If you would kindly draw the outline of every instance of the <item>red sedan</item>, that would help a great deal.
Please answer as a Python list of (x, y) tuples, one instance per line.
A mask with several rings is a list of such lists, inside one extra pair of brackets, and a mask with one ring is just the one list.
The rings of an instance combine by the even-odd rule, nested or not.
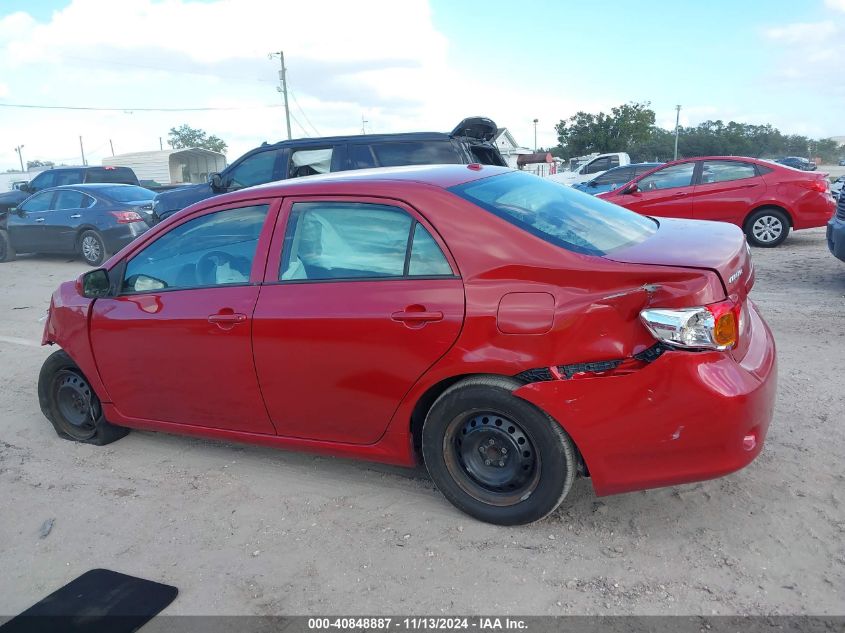
[(105, 445), (137, 428), (322, 452), (410, 466), (422, 460), (440, 491), (459, 508), (482, 520), (515, 525), (546, 517), (565, 498), (576, 475), (590, 475), (596, 494), (603, 495), (717, 477), (746, 466), (760, 452), (773, 410), (776, 385), (775, 347), (770, 331), (748, 296), (755, 276), (743, 233), (729, 224), (649, 219), (553, 182), (503, 168), (471, 165), (401, 168), (319, 176), (247, 189), (199, 203), (159, 224), (109, 260), (104, 267), (61, 285), (53, 296), (42, 342), (62, 347), (45, 361), (38, 384), (41, 407), (62, 438)]
[(773, 247), (783, 242), (791, 229), (797, 230), (825, 226), (835, 210), (835, 204), (826, 175), (802, 171), (772, 162), (742, 157), (720, 157), (716, 156), (681, 160), (668, 163), (633, 180), (623, 187), (598, 195), (604, 199), (646, 215), (722, 221), (741, 226), (752, 246)]

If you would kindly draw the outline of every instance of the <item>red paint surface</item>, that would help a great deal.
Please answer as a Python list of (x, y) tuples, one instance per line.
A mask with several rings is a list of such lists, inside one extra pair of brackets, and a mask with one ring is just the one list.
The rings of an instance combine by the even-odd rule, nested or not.
[[(612, 259), (579, 255), (551, 245), (445, 191), (443, 187), (508, 171), (500, 168), (453, 167), (405, 168), (376, 175), (361, 172), (267, 185), (221, 196), (194, 206), (157, 226), (106, 263), (111, 269), (173, 226), (212, 209), (270, 201), (271, 213), (260, 239), (249, 286), (154, 293), (96, 300), (81, 299), (71, 283), (56, 291), (44, 339), (64, 346), (92, 381), (109, 420), (127, 426), (323, 452), (407, 465), (414, 464), (410, 424), (413, 408), (429, 390), (463, 375), (477, 374), (515, 375), (527, 369), (602, 360), (627, 359), (655, 343), (637, 316), (643, 308), (705, 305), (731, 298), (739, 302), (745, 316), (738, 347), (730, 352), (668, 352), (649, 365), (633, 362), (618, 374), (529, 384), (515, 392), (552, 415), (575, 438), (600, 495), (715, 476), (741, 467), (759, 453), (772, 412), (776, 376), (772, 336), (746, 297), (754, 278), (740, 231), (723, 225), (663, 222), (656, 235), (640, 245), (612, 253)], [(430, 229), (456, 274), (455, 278), (277, 284), (281, 246), (290, 202), (304, 198), (373, 201), (400, 206)], [(443, 313), (423, 324), (397, 320), (397, 313)], [(244, 314), (245, 320), (224, 324), (208, 323), (209, 315)], [(730, 284), (726, 278), (738, 268), (748, 269)], [(745, 436), (758, 438), (750, 451)]]
[[(752, 212), (763, 207), (778, 207), (786, 212), (794, 230), (825, 226), (835, 210), (835, 203), (829, 193), (810, 189), (814, 183), (825, 180), (827, 175), (815, 172), (803, 172), (777, 164), (746, 157), (725, 157), (713, 156), (669, 162), (636, 178), (626, 185), (610, 192), (601, 193), (598, 197), (646, 215), (662, 217), (688, 218), (726, 222), (742, 227)], [(625, 193), (632, 184), (638, 183), (651, 174), (669, 165), (701, 162), (706, 160), (735, 161), (760, 165), (767, 173), (756, 177), (716, 183), (703, 183), (654, 191), (640, 191)]]

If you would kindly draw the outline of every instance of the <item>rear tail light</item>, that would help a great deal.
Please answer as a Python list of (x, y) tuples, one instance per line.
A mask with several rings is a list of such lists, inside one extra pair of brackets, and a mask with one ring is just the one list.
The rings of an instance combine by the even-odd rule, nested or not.
[(734, 348), (738, 342), (739, 336), (741, 305), (732, 301), (725, 301), (700, 307), (672, 309), (645, 309), (640, 314), (641, 320), (656, 339), (672, 347), (687, 349), (704, 349), (725, 350)]
[(110, 214), (117, 218), (117, 222), (120, 224), (126, 224), (135, 222), (144, 221), (141, 215), (134, 211), (112, 211)]
[(803, 181), (799, 181), (799, 185), (804, 188), (821, 193), (826, 193), (830, 191), (830, 187), (829, 182), (825, 179), (813, 179), (815, 180)]

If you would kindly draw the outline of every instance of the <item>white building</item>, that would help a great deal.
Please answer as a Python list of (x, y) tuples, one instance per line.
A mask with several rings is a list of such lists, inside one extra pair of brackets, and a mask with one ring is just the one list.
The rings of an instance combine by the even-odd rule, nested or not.
[(519, 146), (507, 128), (499, 128), (493, 141), (500, 153), (506, 161), (509, 167), (516, 169), (518, 168), (518, 159), (520, 155), (527, 155), (532, 153), (531, 149), (525, 147)]
[(102, 166), (123, 166), (132, 168), (143, 186), (147, 180), (160, 185), (168, 185), (206, 182), (210, 173), (223, 171), (227, 164), (225, 156), (220, 153), (198, 148), (139, 152), (123, 154), (102, 159)]

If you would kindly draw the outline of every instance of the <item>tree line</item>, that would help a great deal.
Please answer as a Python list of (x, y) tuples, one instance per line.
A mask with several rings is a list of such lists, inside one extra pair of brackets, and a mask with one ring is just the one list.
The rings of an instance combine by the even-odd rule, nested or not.
[[(674, 157), (675, 135), (674, 130), (667, 130), (655, 125), (655, 113), (648, 103), (626, 103), (612, 108), (610, 114), (579, 112), (566, 120), (561, 120), (555, 127), (558, 137), (558, 145), (550, 150), (556, 157), (567, 158), (594, 153), (626, 151), (634, 161), (668, 161)], [(679, 128), (678, 141), (678, 158), (711, 155), (735, 155), (765, 158), (788, 156), (818, 157), (825, 163), (836, 162), (845, 152), (833, 139), (812, 139), (805, 136), (784, 134), (772, 126), (708, 120), (696, 126)]]

